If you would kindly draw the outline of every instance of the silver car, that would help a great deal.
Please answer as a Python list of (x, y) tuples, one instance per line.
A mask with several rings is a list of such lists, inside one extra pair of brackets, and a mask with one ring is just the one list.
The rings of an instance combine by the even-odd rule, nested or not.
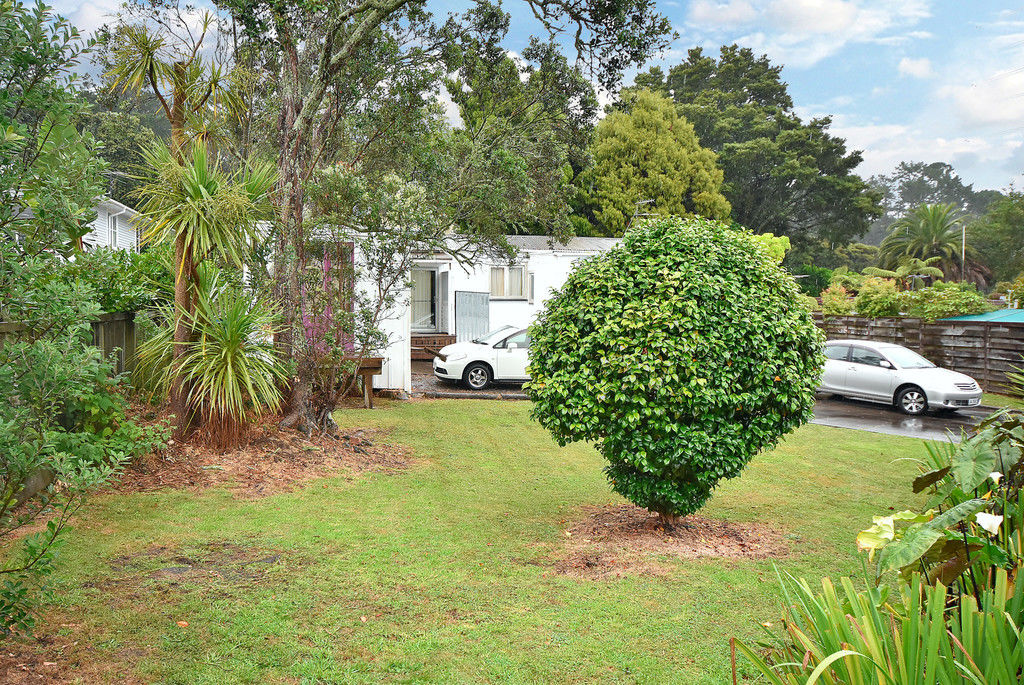
[(890, 403), (906, 414), (919, 415), (930, 409), (949, 411), (981, 404), (982, 390), (974, 379), (961, 373), (938, 367), (910, 349), (894, 344), (860, 340), (835, 340), (826, 342), (825, 350), (826, 362), (818, 391), (853, 398)]

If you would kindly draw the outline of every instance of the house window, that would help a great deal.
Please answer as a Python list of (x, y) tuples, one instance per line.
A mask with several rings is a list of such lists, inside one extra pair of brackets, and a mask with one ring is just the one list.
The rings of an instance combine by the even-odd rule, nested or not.
[(535, 275), (532, 271), (528, 275), (528, 300), (530, 304), (534, 304), (535, 294)]
[(117, 248), (117, 215), (108, 215), (108, 245), (112, 248)]
[(492, 267), (490, 274), (490, 298), (521, 299), (528, 299), (528, 282), (526, 268), (518, 265), (509, 267)]

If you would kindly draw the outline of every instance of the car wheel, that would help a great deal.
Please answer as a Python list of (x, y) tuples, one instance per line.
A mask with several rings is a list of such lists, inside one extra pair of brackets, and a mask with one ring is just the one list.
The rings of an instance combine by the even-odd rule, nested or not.
[(927, 399), (924, 392), (920, 387), (912, 386), (903, 389), (898, 393), (895, 403), (898, 409), (905, 414), (912, 415), (919, 415), (924, 413), (927, 409)]
[(489, 368), (486, 364), (480, 363), (473, 363), (467, 367), (464, 373), (464, 382), (470, 389), (479, 390), (485, 389), (491, 383), (491, 373)]

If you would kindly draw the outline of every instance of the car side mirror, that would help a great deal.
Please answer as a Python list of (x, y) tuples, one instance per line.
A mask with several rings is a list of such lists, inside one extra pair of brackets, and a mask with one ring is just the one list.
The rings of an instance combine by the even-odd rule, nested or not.
[(519, 349), (520, 345), (518, 343), (514, 342), (510, 342), (505, 346), (510, 350), (515, 349)]
[(894, 368), (892, 364), (886, 360), (882, 360), (879, 364), (882, 368), (890, 369)]

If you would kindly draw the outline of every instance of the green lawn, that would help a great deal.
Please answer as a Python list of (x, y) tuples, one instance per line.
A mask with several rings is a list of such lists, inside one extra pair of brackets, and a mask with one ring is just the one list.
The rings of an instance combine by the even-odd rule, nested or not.
[(1024, 409), (1024, 400), (1018, 398), (1000, 394), (992, 393), (984, 393), (982, 400), (983, 404), (1000, 408), (1008, 407), (1014, 409)]
[[(299, 682), (558, 682), (729, 683), (729, 636), (755, 636), (758, 622), (777, 618), (778, 603), (771, 561), (669, 560), (669, 576), (590, 581), (554, 574), (551, 563), (563, 548), (564, 531), (584, 505), (619, 502), (604, 483), (599, 455), (583, 444), (561, 449), (528, 416), (527, 402), (423, 401), (339, 413), (341, 425), (392, 429), (390, 440), (410, 446), (422, 461), (405, 472), (318, 481), (302, 490), (256, 500), (238, 500), (224, 490), (107, 496), (94, 500), (68, 540), (47, 625), (88, 646), (90, 659), (133, 670), (141, 680), (172, 683)], [(787, 571), (816, 578), (822, 574), (860, 574), (853, 539), (874, 514), (912, 502), (907, 484), (915, 469), (911, 462), (893, 459), (920, 455), (923, 447), (914, 440), (807, 425), (776, 451), (756, 458), (742, 478), (723, 485), (704, 512), (709, 517), (768, 523), (788, 538), (792, 552), (777, 563)], [(174, 570), (177, 557), (211, 562), (207, 577), (180, 579)]]

